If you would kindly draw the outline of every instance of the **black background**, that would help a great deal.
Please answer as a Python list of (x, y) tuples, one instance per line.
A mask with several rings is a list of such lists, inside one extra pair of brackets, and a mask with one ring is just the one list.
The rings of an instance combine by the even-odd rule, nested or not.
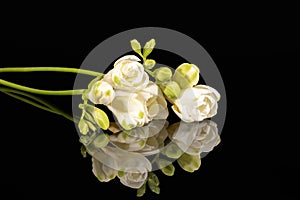
[[(225, 125), (221, 137), (222, 141), (202, 162), (201, 168), (196, 172), (191, 174), (183, 171), (177, 165), (174, 177), (166, 177), (159, 173), (161, 192), (159, 196), (149, 192), (144, 196), (163, 199), (183, 194), (187, 198), (203, 197), (215, 199), (220, 198), (271, 197), (292, 198), (297, 196), (296, 186), (293, 182), (299, 180), (299, 165), (297, 165), (297, 124), (291, 114), (297, 114), (297, 90), (292, 87), (299, 85), (297, 75), (294, 71), (299, 65), (299, 33), (297, 29), (299, 22), (297, 14), (292, 6), (281, 5), (264, 7), (257, 5), (250, 7), (246, 5), (236, 9), (217, 11), (213, 6), (208, 10), (204, 7), (187, 6), (176, 9), (159, 10), (160, 5), (156, 5), (150, 10), (135, 8), (124, 9), (124, 13), (112, 10), (104, 14), (105, 7), (101, 6), (97, 11), (78, 10), (71, 14), (66, 14), (64, 9), (53, 9), (49, 11), (43, 9), (25, 10), (21, 11), (12, 9), (1, 18), (0, 59), (0, 67), (52, 66), (79, 67), (87, 54), (103, 40), (122, 31), (137, 27), (154, 26), (169, 28), (182, 32), (199, 42), (207, 51), (218, 66), (224, 81), (227, 94), (228, 110)], [(1, 127), (0, 195), (43, 198), (72, 197), (92, 198), (115, 197), (135, 198), (135, 191), (124, 186), (115, 179), (108, 183), (101, 183), (93, 176), (90, 157), (82, 159), (77, 133), (73, 123), (61, 117), (38, 109), (0, 93)], [(48, 89), (71, 89), (75, 78), (73, 74), (42, 73), (0, 74), (3, 79), (37, 88)], [(51, 102), (68, 112), (72, 110), (71, 97), (45, 97)]]

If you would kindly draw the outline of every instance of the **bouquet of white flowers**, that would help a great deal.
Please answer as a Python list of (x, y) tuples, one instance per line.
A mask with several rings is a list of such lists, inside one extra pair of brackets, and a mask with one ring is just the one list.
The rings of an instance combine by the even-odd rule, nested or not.
[[(211, 151), (220, 141), (217, 126), (210, 118), (216, 115), (220, 98), (218, 91), (207, 85), (198, 84), (201, 70), (193, 63), (182, 63), (174, 70), (166, 66), (156, 67), (156, 61), (148, 57), (155, 47), (155, 42), (153, 38), (145, 44), (143, 49), (137, 40), (133, 39), (130, 43), (133, 50), (137, 55), (125, 55), (114, 62), (113, 68), (105, 74), (87, 70), (71, 68), (49, 67), (17, 68), (1, 68), (0, 72), (54, 71), (80, 73), (95, 76), (86, 89), (58, 91), (41, 90), (20, 85), (0, 79), (0, 85), (7, 86), (0, 88), (2, 92), (48, 111), (65, 116), (77, 124), (80, 134), (80, 141), (83, 145), (81, 150), (84, 155), (89, 154), (92, 158), (94, 175), (102, 182), (107, 182), (117, 177), (124, 186), (137, 189), (137, 196), (142, 196), (146, 190), (146, 185), (155, 193), (160, 193), (159, 180), (154, 171), (161, 170), (166, 176), (173, 176), (175, 168), (172, 163), (176, 161), (181, 168), (189, 172), (193, 172), (199, 168), (201, 163), (201, 153)], [(32, 93), (48, 95), (82, 95), (82, 102), (79, 107), (82, 111), (80, 117), (73, 117), (48, 104), (42, 100), (27, 93)], [(169, 124), (167, 120), (171, 112), (181, 120), (173, 124)], [(108, 117), (108, 110), (112, 115), (114, 119)]]

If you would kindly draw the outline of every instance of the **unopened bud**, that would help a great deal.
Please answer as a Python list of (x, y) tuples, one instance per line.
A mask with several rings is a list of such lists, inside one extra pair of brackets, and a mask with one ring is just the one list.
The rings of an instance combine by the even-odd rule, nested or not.
[(169, 81), (172, 76), (172, 71), (167, 67), (161, 67), (157, 69), (154, 72), (155, 79), (161, 82), (164, 82)]
[(179, 96), (180, 92), (180, 88), (178, 84), (174, 81), (171, 81), (167, 83), (164, 87), (163, 92), (167, 97), (171, 99), (175, 99)]
[(92, 87), (88, 95), (90, 101), (94, 103), (95, 104), (103, 104), (105, 105), (111, 103), (114, 98), (115, 94), (115, 93), (111, 85), (108, 83), (104, 81), (97, 81)]
[(184, 63), (182, 64), (176, 68), (173, 78), (173, 81), (176, 81), (181, 88), (183, 89), (187, 88), (192, 87), (198, 83), (199, 79), (199, 75), (200, 71), (198, 67), (196, 65), (187, 63)]

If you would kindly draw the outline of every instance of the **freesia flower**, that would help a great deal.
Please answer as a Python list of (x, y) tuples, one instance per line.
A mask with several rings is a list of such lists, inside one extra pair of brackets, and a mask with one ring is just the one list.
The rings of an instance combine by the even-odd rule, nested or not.
[(131, 92), (140, 90), (144, 88), (148, 85), (149, 81), (149, 77), (148, 75), (144, 70), (144, 68), (142, 64), (137, 61), (141, 61), (140, 60), (137, 56), (132, 55), (129, 55), (122, 57), (115, 62), (114, 64), (114, 68), (107, 73), (103, 78), (103, 80), (108, 82), (110, 84), (116, 89), (120, 90), (131, 91)]
[(148, 173), (152, 168), (151, 164), (148, 159), (144, 156), (138, 153), (131, 152), (125, 151), (121, 149), (112, 147), (96, 148), (93, 146), (88, 146), (87, 148), (92, 154), (93, 158), (93, 171), (96, 177), (101, 181), (108, 181), (117, 176), (120, 180), (120, 182), (126, 186), (133, 188), (140, 188), (144, 183), (148, 176)]
[(220, 94), (213, 88), (209, 86), (205, 85), (198, 85), (193, 87), (181, 90), (181, 93), (177, 99), (175, 99), (172, 108), (173, 110), (180, 119), (186, 122), (201, 121), (207, 118), (212, 117), (217, 114), (218, 102), (220, 98)]
[(205, 120), (201, 122), (197, 122), (187, 123), (182, 121), (174, 124), (168, 127), (169, 135), (170, 139), (184, 152), (190, 155), (196, 156), (203, 152), (210, 152), (214, 147), (218, 145), (220, 141), (220, 137), (218, 133), (218, 129), (216, 123), (210, 120)]
[(115, 93), (111, 85), (105, 81), (101, 80), (99, 81), (97, 81), (92, 87), (88, 95), (89, 98), (91, 102), (92, 102), (95, 104), (103, 104), (105, 105), (111, 103), (115, 95)]
[(136, 169), (136, 171), (132, 172), (126, 172), (120, 176), (119, 177), (121, 183), (126, 186), (137, 189), (141, 187), (144, 183), (148, 176), (148, 172), (144, 167), (143, 170)]
[(205, 121), (199, 123), (198, 128), (198, 132), (195, 138), (190, 146), (187, 150), (186, 153), (190, 154), (191, 155), (197, 155), (203, 152), (208, 152), (212, 151), (214, 147), (218, 145), (220, 141), (220, 137), (218, 133), (218, 131), (217, 124), (214, 122), (210, 120), (203, 120)]
[(107, 182), (113, 179), (117, 176), (117, 173), (118, 171), (112, 168), (105, 165), (101, 162), (93, 157), (92, 158), (92, 164), (93, 168), (92, 170), (95, 176), (97, 177), (99, 181), (103, 182)]
[(168, 115), (167, 103), (163, 96), (163, 95), (158, 86), (154, 83), (150, 81), (146, 87), (140, 91), (132, 92), (121, 90), (115, 90), (115, 97), (111, 103), (107, 105), (114, 115), (119, 123), (125, 130), (129, 130), (136, 127), (140, 127), (154, 119), (166, 119)]

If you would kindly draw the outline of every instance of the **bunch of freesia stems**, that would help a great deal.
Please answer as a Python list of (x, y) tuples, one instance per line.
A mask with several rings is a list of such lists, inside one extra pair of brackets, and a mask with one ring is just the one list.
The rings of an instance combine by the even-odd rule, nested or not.
[[(166, 66), (156, 68), (156, 61), (148, 58), (155, 46), (155, 40), (151, 39), (142, 47), (136, 39), (130, 41), (132, 49), (138, 55), (126, 55), (116, 60), (112, 69), (107, 74), (88, 70), (74, 68), (48, 67), (0, 68), (0, 73), (7, 72), (30, 72), (39, 71), (66, 72), (89, 75), (95, 77), (85, 89), (62, 90), (58, 91), (35, 89), (0, 79), (0, 85), (6, 86), (0, 88), (1, 92), (47, 111), (61, 115), (77, 124), (80, 134), (80, 140), (83, 144), (82, 154), (88, 153), (92, 156), (93, 164), (93, 173), (102, 182), (106, 182), (118, 177), (121, 183), (129, 187), (137, 189), (137, 195), (141, 196), (146, 192), (146, 183), (154, 193), (160, 193), (158, 177), (154, 174), (154, 170), (161, 170), (166, 176), (173, 176), (175, 169), (173, 162), (177, 161), (180, 167), (191, 173), (200, 167), (201, 153), (211, 151), (220, 141), (216, 124), (209, 119), (217, 114), (218, 104), (221, 95), (212, 87), (199, 84), (200, 70), (195, 64), (187, 63), (182, 63), (174, 70)], [(82, 103), (77, 106), (83, 111), (80, 117), (75, 117), (68, 114), (33, 94), (46, 95), (82, 95)], [(181, 121), (174, 124), (169, 125), (167, 119), (170, 113), (167, 105), (170, 104), (173, 113), (179, 117)], [(105, 106), (113, 114), (114, 120), (109, 118), (106, 112), (97, 105)]]

